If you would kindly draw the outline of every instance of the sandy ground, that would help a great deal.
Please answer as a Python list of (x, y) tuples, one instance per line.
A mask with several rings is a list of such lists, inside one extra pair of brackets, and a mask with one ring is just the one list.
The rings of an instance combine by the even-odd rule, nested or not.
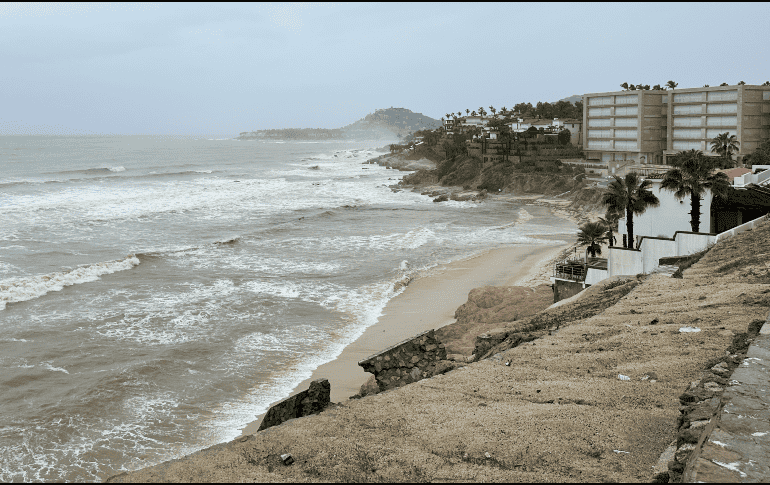
[[(410, 385), (357, 400), (344, 401), (317, 415), (302, 418), (195, 453), (182, 459), (114, 477), (114, 481), (498, 481), (515, 482), (650, 481), (658, 458), (675, 436), (679, 405), (678, 397), (713, 359), (723, 357), (735, 334), (745, 332), (750, 321), (766, 318), (770, 304), (770, 253), (766, 252), (770, 226), (722, 242), (678, 279), (653, 274), (610, 307), (593, 317), (575, 320), (565, 318), (559, 331), (492, 357)], [(279, 457), (290, 452), (296, 462), (286, 467)], [(698, 333), (680, 333), (683, 326), (698, 327)], [(570, 304), (546, 312), (570, 310)]]
[[(477, 256), (432, 269), (428, 275), (416, 278), (403, 292), (388, 303), (377, 323), (366, 330), (362, 336), (346, 348), (338, 358), (319, 367), (308, 380), (302, 382), (293, 390), (292, 394), (308, 388), (310, 381), (320, 378), (327, 378), (331, 383), (331, 402), (340, 402), (359, 392), (360, 387), (372, 375), (363, 371), (356, 363), (377, 352), (426, 330), (435, 329), (454, 322), (454, 314), (457, 308), (467, 301), (469, 290), (486, 285), (501, 286), (535, 286), (542, 283), (549, 284), (548, 278), (552, 271), (551, 261), (569, 246), (565, 245), (552, 246), (523, 245), (492, 250)], [(242, 430), (243, 435), (253, 434), (258, 428), (263, 416), (259, 416)], [(570, 238), (569, 234), (560, 239)]]

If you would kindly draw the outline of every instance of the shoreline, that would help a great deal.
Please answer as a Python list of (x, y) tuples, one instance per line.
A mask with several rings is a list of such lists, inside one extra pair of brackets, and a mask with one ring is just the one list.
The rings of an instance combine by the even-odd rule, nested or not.
[[(559, 245), (516, 245), (486, 250), (482, 253), (431, 268), (427, 274), (413, 280), (404, 291), (389, 301), (375, 324), (365, 330), (361, 336), (343, 349), (339, 356), (315, 369), (310, 377), (294, 387), (287, 397), (308, 388), (310, 381), (321, 378), (327, 378), (331, 384), (331, 402), (342, 402), (356, 394), (371, 375), (356, 364), (373, 354), (426, 330), (437, 329), (454, 322), (455, 310), (466, 302), (470, 290), (485, 286), (522, 286), (533, 287), (543, 284), (548, 284), (553, 262), (564, 257), (574, 247), (574, 242)], [(240, 430), (240, 437), (256, 433), (265, 414), (261, 414)], [(552, 237), (556, 239), (574, 239), (574, 234), (564, 233)]]

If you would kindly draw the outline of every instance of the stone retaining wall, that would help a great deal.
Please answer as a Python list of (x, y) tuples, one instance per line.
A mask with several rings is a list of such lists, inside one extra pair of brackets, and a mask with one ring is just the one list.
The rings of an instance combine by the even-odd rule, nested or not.
[[(693, 472), (699, 463), (705, 461), (700, 458), (701, 452), (715, 428), (719, 427), (720, 416), (730, 393), (725, 391), (738, 382), (732, 379), (734, 372), (747, 356), (749, 345), (757, 336), (764, 321), (756, 320), (749, 324), (747, 333), (736, 335), (724, 358), (709, 362), (700, 380), (692, 383), (680, 397), (680, 416), (678, 420), (676, 448), (673, 459), (669, 462), (667, 476), (656, 476), (656, 480), (667, 481), (671, 483), (693, 480)], [(706, 465), (719, 471), (716, 475), (712, 472), (712, 476), (720, 477), (719, 482), (727, 479), (726, 471), (709, 461)], [(697, 480), (702, 481), (708, 474), (704, 473)], [(729, 459), (725, 463), (729, 464), (735, 460)]]
[(454, 367), (446, 361), (446, 351), (444, 345), (436, 339), (434, 330), (429, 330), (388, 348), (363, 360), (358, 363), (365, 371), (374, 374), (380, 392), (405, 385), (442, 372), (444, 367), (448, 370)]
[(308, 389), (285, 399), (277, 403), (270, 408), (266, 414), (258, 430), (259, 431), (281, 424), (287, 420), (319, 413), (330, 403), (330, 382), (325, 378), (312, 381)]

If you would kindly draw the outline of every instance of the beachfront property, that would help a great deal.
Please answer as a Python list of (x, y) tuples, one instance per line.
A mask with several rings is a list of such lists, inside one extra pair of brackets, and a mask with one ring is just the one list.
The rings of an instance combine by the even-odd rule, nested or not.
[(584, 94), (583, 124), (586, 128), (583, 133), (583, 144), (588, 162), (606, 166), (609, 175), (616, 174), (622, 175), (632, 170), (645, 175), (667, 169), (667, 158), (681, 151), (696, 149), (711, 157), (710, 143), (713, 138), (725, 132), (736, 136), (740, 146), (736, 160), (740, 164), (744, 156), (752, 153), (762, 140), (770, 136), (770, 87), (754, 85), (725, 86), (679, 89), (664, 91), (656, 90), (622, 91)]
[[(751, 170), (742, 167), (724, 170), (731, 182), (732, 187), (726, 199), (715, 199), (708, 189), (701, 200), (701, 222), (698, 232), (692, 232), (690, 221), (691, 203), (689, 197), (678, 201), (672, 191), (661, 189), (663, 173), (645, 177), (653, 183), (650, 189), (659, 199), (658, 207), (650, 207), (642, 214), (634, 217), (634, 248), (616, 246), (608, 248), (607, 258), (575, 258), (558, 262), (554, 267), (552, 281), (555, 301), (567, 298), (604, 279), (619, 275), (632, 275), (659, 271), (661, 258), (686, 256), (700, 251), (721, 239), (749, 229), (758, 221), (770, 215), (770, 165), (754, 165)], [(615, 232), (622, 241), (627, 235), (626, 219), (622, 217)]]
[[(715, 200), (708, 188), (701, 200), (701, 221), (699, 232), (714, 235), (726, 231), (770, 212), (770, 165), (756, 165), (751, 170), (743, 168), (723, 170), (731, 179), (732, 190), (730, 190), (727, 200)], [(677, 201), (672, 191), (661, 189), (663, 173), (646, 177), (652, 184), (651, 191), (658, 197), (660, 204), (656, 207), (650, 207), (642, 214), (634, 217), (634, 247), (639, 247), (643, 238), (671, 238), (678, 232), (691, 231), (690, 218), (691, 203), (689, 197)], [(620, 219), (618, 230), (621, 239), (626, 233), (625, 217)]]

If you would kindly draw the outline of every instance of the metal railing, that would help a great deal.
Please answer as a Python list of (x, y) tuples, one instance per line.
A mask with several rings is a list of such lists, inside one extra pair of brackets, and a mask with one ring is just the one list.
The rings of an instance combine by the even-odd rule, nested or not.
[(574, 281), (585, 281), (587, 270), (585, 263), (581, 260), (571, 260), (567, 259), (556, 263), (554, 269), (554, 277), (556, 278)]

